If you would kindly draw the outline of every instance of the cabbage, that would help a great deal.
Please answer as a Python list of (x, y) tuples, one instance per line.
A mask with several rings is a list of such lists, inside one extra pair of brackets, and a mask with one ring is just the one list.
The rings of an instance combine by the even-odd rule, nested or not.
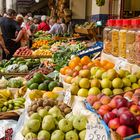
[(11, 78), (8, 82), (8, 87), (13, 88), (19, 88), (23, 86), (23, 81), (20, 79)]
[(20, 65), (19, 70), (19, 72), (23, 73), (28, 72), (28, 66), (26, 65)]
[(7, 87), (8, 81), (4, 78), (6, 77), (2, 77), (0, 80), (0, 88), (2, 88), (2, 89)]

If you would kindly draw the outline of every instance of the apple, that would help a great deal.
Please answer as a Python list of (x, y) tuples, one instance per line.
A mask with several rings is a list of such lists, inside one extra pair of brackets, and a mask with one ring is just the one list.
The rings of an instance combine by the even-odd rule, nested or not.
[(71, 82), (73, 78), (74, 77), (68, 76), (67, 75), (64, 79), (64, 83), (65, 82), (69, 84), (71, 84)]
[(133, 83), (132, 85), (132, 89), (136, 89), (140, 87), (137, 83)]
[(72, 78), (71, 83), (73, 84), (74, 83), (78, 85), (79, 85), (79, 83), (81, 79), (81, 77), (79, 76), (75, 76), (77, 77)]
[(124, 92), (131, 91), (133, 89), (130, 87), (125, 87), (124, 90)]
[(137, 79), (136, 75), (131, 74), (126, 77), (132, 82), (130, 83), (136, 83), (137, 81)]
[(138, 71), (133, 75), (136, 75), (137, 79), (140, 79), (140, 71)]
[(136, 116), (137, 122), (139, 125), (140, 123), (140, 116)]
[(98, 100), (100, 100), (102, 96), (105, 96), (103, 95), (105, 94), (101, 93), (97, 95)]
[(89, 89), (88, 94), (89, 95), (99, 95), (97, 94), (101, 93), (100, 89), (96, 87), (93, 87)]
[(111, 111), (113, 109), (108, 105), (103, 105), (99, 108), (98, 113), (102, 116), (103, 116), (107, 113)]
[(102, 73), (103, 75), (104, 71), (103, 69), (98, 69), (95, 75), (96, 78), (101, 79), (102, 77)]
[(140, 96), (134, 96), (134, 94), (131, 100), (135, 103), (138, 104), (140, 100)]
[(140, 87), (140, 79), (138, 79), (138, 82), (137, 82)]
[(30, 132), (26, 134), (25, 139), (28, 140), (32, 140), (38, 137), (37, 136), (35, 133)]
[(116, 95), (123, 93), (123, 90), (121, 89), (113, 89), (113, 94)]
[(84, 70), (88, 70), (90, 68), (86, 65), (85, 65), (81, 68)]
[(131, 86), (131, 82), (130, 79), (126, 78), (124, 78), (122, 79), (124, 87), (130, 87)]
[(110, 120), (108, 124), (109, 128), (114, 129), (112, 130), (116, 130), (120, 125), (120, 121), (119, 118), (115, 118), (111, 120)]
[(109, 112), (105, 114), (103, 118), (103, 119), (108, 125), (108, 122), (116, 117), (116, 116), (113, 112)]
[(79, 83), (79, 86), (82, 88), (87, 88), (87, 90), (90, 86), (90, 83), (88, 78), (82, 78)]
[(140, 107), (137, 105), (132, 105), (130, 108), (130, 112), (134, 114), (135, 116), (139, 116), (140, 114)]
[(118, 109), (114, 108), (112, 111), (117, 117), (118, 114)]
[(82, 115), (78, 115), (80, 116), (76, 116), (73, 121), (73, 126), (76, 130), (80, 131), (86, 128), (87, 121), (87, 117)]
[(136, 89), (134, 93), (134, 97), (136, 94), (136, 96), (140, 96), (140, 89)]
[(102, 79), (108, 78), (107, 77), (107, 72), (104, 72), (102, 75)]
[(45, 130), (41, 130), (38, 134), (37, 138), (40, 139), (50, 139), (50, 133), (49, 132)]
[(98, 67), (92, 67), (90, 71), (90, 72), (92, 76), (96, 74), (97, 70), (101, 69)]
[(111, 88), (112, 85), (110, 80), (106, 78), (102, 80), (101, 81), (101, 86), (103, 89), (106, 88)]
[(47, 109), (43, 108), (44, 109), (40, 109), (38, 112), (39, 115), (43, 118), (44, 118), (44, 116), (48, 115), (48, 113)]
[(121, 125), (121, 126), (117, 128), (116, 132), (123, 138), (131, 135), (134, 133), (133, 129), (128, 127), (124, 125)]
[(122, 107), (118, 109), (117, 114), (119, 116), (126, 111), (129, 111), (128, 107)]
[(140, 123), (138, 126), (138, 134), (140, 134)]
[(65, 138), (65, 134), (60, 130), (55, 130), (51, 135), (51, 140), (64, 140)]
[[(65, 140), (79, 140), (78, 135), (76, 132), (71, 130), (72, 131), (67, 132), (65, 135)], [(59, 140), (58, 138), (57, 140)]]
[(42, 119), (40, 115), (38, 114), (40, 113), (33, 113), (30, 117), (30, 119), (36, 119), (40, 121), (40, 123)]
[(93, 105), (93, 107), (96, 111), (97, 110), (101, 107), (102, 103), (100, 101), (96, 101)]
[(90, 96), (89, 94), (86, 100), (90, 105), (93, 105), (95, 101), (99, 100), (98, 99), (97, 96), (91, 94)]
[(107, 105), (111, 100), (111, 98), (107, 96), (102, 96), (100, 100), (102, 104)]
[(123, 87), (123, 83), (121, 79), (119, 78), (115, 78), (112, 82), (112, 86), (117, 89), (121, 88), (120, 89)]
[(136, 118), (131, 112), (127, 111), (126, 111), (120, 115), (120, 122), (122, 125), (133, 126), (136, 124)]
[(131, 100), (132, 96), (133, 96), (133, 92), (129, 91), (124, 94), (124, 98)]
[(88, 95), (88, 89), (81, 88), (81, 90), (80, 88), (77, 94), (79, 96), (83, 97), (87, 97)]
[(77, 85), (78, 84), (72, 83), (70, 87), (71, 94), (73, 95), (77, 95), (77, 94), (79, 90), (79, 86)]
[(80, 140), (85, 140), (86, 132), (86, 130), (82, 130), (79, 134), (79, 136)]
[(128, 101), (124, 98), (119, 98), (117, 99), (116, 100), (116, 107), (118, 108), (123, 107), (127, 107), (128, 103)]
[(105, 88), (102, 90), (102, 94), (103, 93), (108, 96), (114, 95), (113, 94), (113, 93), (111, 89), (109, 88)]
[(79, 71), (74, 71), (72, 75), (72, 77), (75, 77), (79, 75)]
[(91, 87), (96, 87), (100, 88), (101, 85), (99, 80), (95, 78), (91, 80)]
[(74, 69), (78, 71), (79, 71), (83, 68), (82, 67), (78, 65), (78, 67), (77, 65)]
[(80, 70), (79, 72), (79, 76), (81, 76), (83, 78), (90, 78), (90, 71), (85, 69), (86, 70)]
[(107, 72), (107, 78), (110, 80), (112, 80), (117, 77), (117, 73), (115, 69), (109, 69)]
[(119, 77), (122, 78), (126, 76), (126, 71), (122, 69), (119, 69), (121, 70), (117, 70), (119, 71), (117, 72)]
[(65, 119), (61, 119), (58, 124), (60, 130), (64, 132), (67, 132), (73, 129), (73, 127), (72, 122), (64, 118)]

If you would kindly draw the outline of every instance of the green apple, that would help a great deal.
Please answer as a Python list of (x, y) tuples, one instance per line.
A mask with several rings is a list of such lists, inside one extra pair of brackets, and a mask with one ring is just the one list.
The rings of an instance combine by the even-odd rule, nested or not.
[(37, 138), (41, 140), (41, 139), (48, 140), (50, 139), (50, 133), (49, 132), (45, 130), (41, 130), (38, 134)]
[(27, 133), (31, 132), (30, 131), (26, 125), (25, 125), (22, 130), (21, 133), (24, 137), (28, 134)]
[(92, 67), (90, 71), (90, 72), (92, 76), (96, 74), (97, 70), (101, 69), (98, 67)]
[(117, 77), (117, 73), (115, 69), (109, 69), (107, 72), (107, 78), (110, 80), (112, 80)]
[(121, 70), (117, 70), (119, 71), (117, 72), (119, 77), (122, 78), (126, 76), (126, 71), (122, 69), (119, 69)]
[(54, 129), (55, 127), (55, 119), (52, 117), (54, 116), (48, 115), (44, 117), (42, 123), (42, 129), (45, 130), (49, 131)]
[(102, 73), (103, 75), (104, 71), (103, 69), (98, 69), (95, 75), (96, 78), (101, 79), (102, 77)]
[(35, 133), (30, 132), (26, 134), (25, 139), (28, 140), (32, 140), (38, 137), (37, 136)]
[(71, 83), (70, 90), (72, 95), (77, 95), (77, 94), (79, 90), (79, 86), (77, 84), (73, 83), (72, 85)]
[(65, 140), (78, 140), (78, 134), (74, 131), (70, 130), (72, 131), (67, 132), (65, 136)]
[(125, 92), (132, 90), (132, 88), (130, 87), (125, 87), (124, 89), (124, 93)]
[(82, 88), (87, 88), (87, 90), (90, 86), (90, 82), (88, 78), (82, 78), (79, 83), (79, 86)]
[(59, 121), (58, 125), (60, 130), (64, 131), (62, 132), (67, 132), (73, 129), (73, 125), (72, 122), (67, 119), (63, 119)]
[(86, 132), (86, 130), (82, 130), (79, 134), (79, 136), (80, 140), (85, 140)]
[(112, 82), (112, 86), (115, 88), (122, 88), (123, 86), (123, 81), (119, 78), (115, 78)]
[(65, 138), (65, 134), (60, 130), (56, 130), (52, 133), (51, 138), (51, 140), (64, 140)]
[(124, 87), (130, 87), (131, 86), (131, 82), (130, 79), (126, 78), (124, 78), (122, 79)]
[(48, 113), (47, 109), (43, 108), (44, 109), (40, 109), (38, 112), (38, 113), (43, 119)]
[(116, 95), (123, 93), (123, 90), (121, 89), (113, 89), (113, 94)]
[(107, 77), (107, 72), (104, 72), (102, 75), (102, 79), (108, 78)]
[(40, 121), (40, 123), (42, 119), (41, 116), (37, 113), (33, 113), (30, 117), (30, 119), (36, 119)]
[(108, 78), (104, 78), (106, 79), (101, 80), (101, 86), (103, 89), (106, 88), (111, 88), (112, 84), (111, 86), (111, 82)]
[(76, 116), (73, 121), (73, 126), (75, 129), (80, 131), (86, 128), (87, 121), (87, 117), (86, 116), (78, 115), (80, 116)]
[(101, 93), (100, 89), (96, 87), (93, 87), (89, 89), (88, 94), (89, 95), (99, 95), (97, 94)]
[(79, 96), (83, 97), (87, 97), (88, 95), (88, 89), (81, 88), (81, 90), (80, 88), (77, 94)]
[(113, 95), (113, 93), (111, 89), (110, 88), (106, 88), (102, 90), (102, 94), (103, 93), (108, 96), (109, 96)]
[(131, 74), (126, 77), (132, 82), (130, 83), (136, 83), (137, 81), (137, 79), (136, 75)]
[(41, 125), (40, 121), (36, 119), (29, 119), (28, 123), (27, 121), (27, 126), (29, 130), (29, 131), (34, 133), (38, 132), (39, 128), (40, 130), (40, 125)]
[(135, 89), (140, 88), (140, 87), (137, 83), (133, 83), (132, 85), (132, 89)]

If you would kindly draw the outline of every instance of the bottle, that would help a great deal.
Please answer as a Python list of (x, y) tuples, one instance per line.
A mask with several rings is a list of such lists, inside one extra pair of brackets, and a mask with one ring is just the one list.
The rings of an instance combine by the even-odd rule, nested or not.
[(103, 41), (104, 47), (103, 51), (108, 54), (111, 54), (112, 46), (112, 37), (111, 39), (112, 35), (112, 31), (113, 27), (115, 24), (115, 22), (116, 20), (111, 19), (107, 21), (107, 27), (104, 28), (103, 35)]
[(138, 24), (138, 21), (140, 20), (135, 19), (133, 20), (131, 20), (131, 28), (127, 31), (126, 36), (126, 58), (128, 62), (133, 63), (135, 62), (135, 57), (134, 59), (135, 55), (135, 43), (136, 33), (138, 26), (137, 28)]
[(119, 34), (119, 57), (126, 58), (126, 34), (129, 28), (131, 28), (131, 20), (127, 19), (124, 19), (123, 22), (123, 27), (120, 29)]
[(140, 20), (137, 20), (136, 23), (137, 27), (136, 32), (135, 45), (135, 63), (140, 66)]
[(121, 19), (117, 19), (119, 20), (116, 20), (115, 26), (112, 30), (112, 55), (117, 56), (118, 56), (119, 52), (119, 32), (123, 24), (123, 20)]

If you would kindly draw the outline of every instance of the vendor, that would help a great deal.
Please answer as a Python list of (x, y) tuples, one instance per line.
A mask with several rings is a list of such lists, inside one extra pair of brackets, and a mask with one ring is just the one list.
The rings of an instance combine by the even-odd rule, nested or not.
[(48, 33), (55, 35), (56, 34), (62, 34), (63, 33), (63, 29), (61, 25), (56, 21), (58, 21), (57, 18), (54, 17), (50, 19), (50, 24), (51, 28)]
[(7, 57), (6, 53), (3, 53), (3, 58), (5, 58), (10, 59), (13, 55), (16, 50), (20, 47), (20, 42), (16, 42), (11, 39), (16, 38), (16, 37), (15, 33), (20, 31), (20, 27), (16, 21), (15, 22), (16, 14), (15, 10), (11, 9), (10, 8), (7, 12), (7, 17), (4, 17), (0, 18), (0, 24), (2, 32), (2, 35), (4, 39), (5, 45), (7, 49), (10, 53)]

